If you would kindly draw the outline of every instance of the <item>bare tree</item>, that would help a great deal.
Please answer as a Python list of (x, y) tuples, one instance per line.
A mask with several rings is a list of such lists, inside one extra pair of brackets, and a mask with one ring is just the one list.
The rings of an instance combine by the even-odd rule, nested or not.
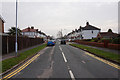
[(60, 31), (58, 31), (57, 36), (58, 38), (62, 38), (63, 37), (62, 30)]

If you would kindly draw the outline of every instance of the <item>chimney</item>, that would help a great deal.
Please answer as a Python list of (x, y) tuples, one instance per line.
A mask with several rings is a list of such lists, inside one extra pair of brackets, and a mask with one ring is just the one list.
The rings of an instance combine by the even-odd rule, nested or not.
[(80, 26), (79, 28), (81, 32), (82, 28), (82, 27)]
[(89, 24), (89, 22), (87, 22), (86, 25), (87, 27)]
[(38, 29), (35, 30), (38, 32)]
[(80, 26), (79, 28), (81, 31), (82, 27), (82, 26)]
[(30, 27), (28, 27), (28, 31), (30, 31)]
[(34, 26), (31, 26), (31, 29), (34, 29)]

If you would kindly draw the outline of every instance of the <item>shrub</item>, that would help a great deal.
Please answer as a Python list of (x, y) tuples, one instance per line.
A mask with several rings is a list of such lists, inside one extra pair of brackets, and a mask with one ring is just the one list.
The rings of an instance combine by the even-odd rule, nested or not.
[(108, 40), (110, 44), (111, 42), (112, 44), (113, 39), (106, 39), (105, 38), (101, 39), (102, 41), (100, 42), (104, 42), (104, 40)]
[(102, 41), (103, 40), (99, 40), (98, 43), (101, 43)]
[(96, 41), (92, 39), (91, 42), (95, 42)]
[(120, 38), (116, 38), (112, 40), (114, 41), (111, 43), (116, 44), (120, 44)]
[(91, 39), (84, 39), (81, 41), (91, 41)]
[(90, 40), (92, 41), (90, 42), (98, 42), (98, 38), (94, 38)]

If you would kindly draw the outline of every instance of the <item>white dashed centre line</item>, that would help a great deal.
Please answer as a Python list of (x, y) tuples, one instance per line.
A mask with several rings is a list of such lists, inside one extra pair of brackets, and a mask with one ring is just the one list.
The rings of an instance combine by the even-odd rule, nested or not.
[(70, 75), (72, 79), (73, 80), (75, 80), (75, 78), (71, 70), (69, 70)]
[[(68, 65), (68, 63), (67, 65), (69, 72), (70, 76), (72, 80), (75, 80), (75, 78), (73, 74), (73, 73)], [(59, 47), (61, 51), (65, 62), (67, 63), (67, 59), (66, 58), (63, 52), (61, 47), (59, 45)]]
[(81, 62), (85, 64), (87, 62), (83, 61)]
[(59, 45), (59, 47), (62, 52), (62, 49)]
[(67, 60), (63, 52), (62, 53), (63, 57), (65, 62), (67, 62)]

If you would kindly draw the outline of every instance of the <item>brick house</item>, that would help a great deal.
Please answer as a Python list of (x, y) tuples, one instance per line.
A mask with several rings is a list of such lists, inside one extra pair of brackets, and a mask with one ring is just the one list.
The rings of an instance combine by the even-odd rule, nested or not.
[(36, 38), (37, 37), (39, 33), (38, 34), (38, 29), (34, 29), (34, 27), (29, 28), (31, 27), (29, 27), (22, 30), (22, 35), (25, 36), (33, 38)]
[(100, 32), (97, 36), (97, 38), (101, 38), (100, 39), (102, 38), (107, 39), (111, 39), (119, 37), (118, 36), (118, 34), (117, 33), (109, 32)]
[(5, 22), (1, 15), (0, 16), (0, 33), (4, 33), (4, 24)]

